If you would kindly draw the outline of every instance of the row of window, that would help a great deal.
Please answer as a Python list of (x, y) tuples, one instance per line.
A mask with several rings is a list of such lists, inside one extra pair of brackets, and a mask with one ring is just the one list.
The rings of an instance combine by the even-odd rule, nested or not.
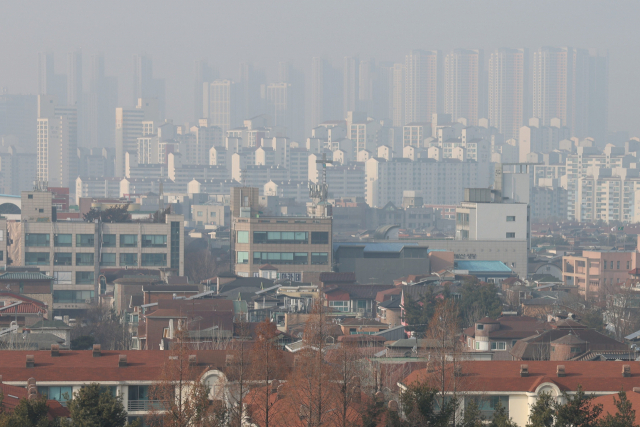
[[(40, 233), (27, 233), (25, 236), (25, 247), (50, 247), (50, 234)], [(167, 248), (167, 235), (154, 235), (146, 234), (141, 236), (141, 247), (146, 247)], [(95, 243), (95, 234), (76, 234), (76, 247), (94, 247)], [(54, 247), (73, 247), (73, 241), (72, 234), (56, 234), (54, 237)], [(120, 247), (138, 247), (138, 234), (120, 234)], [(104, 234), (102, 237), (102, 247), (116, 247), (117, 234)]]
[[(616, 261), (616, 269), (618, 269), (619, 270), (621, 266), (621, 262), (620, 261)], [(626, 268), (628, 271), (631, 267), (631, 265), (630, 261), (627, 261), (626, 264)], [(603, 269), (606, 270), (607, 268), (607, 261), (603, 261)], [(608, 269), (614, 269), (614, 261), (610, 261), (610, 268)]]
[(53, 302), (58, 303), (84, 303), (94, 297), (94, 291), (87, 291), (65, 290), (53, 290)]
[[(142, 253), (140, 262), (142, 266), (167, 266), (167, 254), (163, 253)], [(25, 265), (50, 265), (50, 252), (25, 252)], [(54, 253), (54, 266), (73, 266), (73, 253)], [(94, 266), (94, 253), (76, 253), (75, 262), (75, 266)], [(120, 266), (138, 266), (138, 254), (134, 253), (122, 253), (120, 256)], [(103, 253), (100, 265), (105, 266), (116, 266), (116, 253)]]
[[(253, 252), (253, 264), (256, 265), (268, 264), (293, 265), (309, 265), (309, 253), (305, 252)], [(328, 252), (312, 253), (311, 254), (310, 261), (311, 265), (328, 265)], [(249, 252), (245, 251), (237, 251), (237, 264), (249, 264)]]
[[(309, 244), (309, 232), (277, 231), (253, 231), (253, 244)], [(311, 232), (311, 244), (329, 244), (329, 232)], [(249, 240), (249, 231), (237, 231), (237, 243), (246, 244), (250, 243)]]

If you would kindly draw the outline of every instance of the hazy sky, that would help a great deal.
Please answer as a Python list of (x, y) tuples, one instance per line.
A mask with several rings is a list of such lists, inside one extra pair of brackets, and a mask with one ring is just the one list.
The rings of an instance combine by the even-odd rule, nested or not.
[(346, 0), (196, 1), (29, 1), (0, 0), (0, 87), (6, 87), (10, 93), (35, 93), (37, 89), (37, 51), (53, 51), (56, 55), (56, 72), (66, 73), (66, 53), (78, 47), (82, 47), (87, 71), (89, 55), (104, 52), (107, 74), (119, 77), (121, 105), (130, 106), (132, 79), (132, 54), (144, 51), (153, 57), (155, 76), (166, 78), (167, 116), (179, 122), (191, 118), (192, 108), (193, 63), (195, 59), (207, 59), (220, 70), (222, 76), (236, 78), (239, 61), (248, 61), (266, 69), (268, 78), (275, 78), (277, 61), (290, 60), (306, 72), (313, 56), (325, 56), (341, 67), (340, 57), (349, 55), (386, 60), (401, 61), (409, 50), (419, 48), (429, 49), (519, 47), (535, 48), (544, 45), (610, 49), (610, 130), (629, 130), (632, 135), (640, 135), (640, 88), (637, 75), (640, 68), (640, 39), (638, 35), (639, 1), (539, 1), (402, 1), (384, 0), (350, 1)]

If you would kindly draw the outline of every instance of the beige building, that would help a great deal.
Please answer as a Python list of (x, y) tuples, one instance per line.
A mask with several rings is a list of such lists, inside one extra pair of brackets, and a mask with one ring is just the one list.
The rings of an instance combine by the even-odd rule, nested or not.
[(191, 219), (195, 225), (214, 225), (222, 227), (229, 225), (229, 206), (225, 206), (223, 203), (215, 202), (198, 205), (192, 205), (191, 210)]
[(184, 223), (182, 215), (167, 215), (164, 223), (137, 222), (125, 223), (113, 223), (69, 221), (57, 221), (51, 206), (51, 194), (47, 191), (22, 192), (22, 218), (19, 237), (11, 240), (20, 247), (12, 249), (14, 265), (37, 266), (44, 273), (53, 277), (54, 310), (86, 309), (94, 302), (98, 291), (100, 269), (112, 267), (172, 270), (173, 275), (184, 275)]
[(234, 187), (231, 194), (231, 249), (234, 273), (243, 277), (253, 277), (258, 275), (260, 266), (269, 264), (277, 268), (279, 277), (295, 281), (302, 281), (302, 273), (326, 272), (331, 271), (332, 259), (332, 219), (328, 217), (264, 217), (260, 214), (258, 202), (258, 188)]

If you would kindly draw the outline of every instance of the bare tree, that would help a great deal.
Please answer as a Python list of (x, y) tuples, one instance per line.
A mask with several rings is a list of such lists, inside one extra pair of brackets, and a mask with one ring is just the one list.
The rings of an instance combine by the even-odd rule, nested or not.
[(149, 425), (168, 427), (183, 427), (204, 425), (222, 427), (226, 421), (226, 411), (220, 407), (211, 404), (209, 400), (210, 394), (209, 388), (201, 381), (202, 369), (198, 367), (196, 356), (189, 347), (186, 339), (186, 331), (180, 329), (177, 333), (178, 339), (174, 340), (168, 359), (165, 364), (158, 382), (151, 386), (149, 391), (150, 403), (150, 414), (147, 421)]
[(223, 271), (227, 271), (229, 268), (228, 260), (223, 260), (216, 257), (207, 249), (201, 249), (201, 250), (189, 253), (185, 258), (185, 273), (193, 283), (197, 283), (215, 276)]
[(229, 423), (230, 427), (242, 427), (244, 418), (247, 416), (244, 405), (244, 399), (249, 389), (249, 385), (251, 370), (251, 350), (249, 340), (249, 330), (245, 315), (241, 315), (238, 322), (235, 325), (236, 334), (229, 346), (230, 352), (227, 356), (224, 384), (220, 388), (226, 390), (226, 399), (228, 403), (229, 411)]

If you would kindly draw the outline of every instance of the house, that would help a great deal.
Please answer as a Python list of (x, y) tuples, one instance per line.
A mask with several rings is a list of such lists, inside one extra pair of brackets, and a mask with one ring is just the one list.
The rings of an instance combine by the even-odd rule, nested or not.
[[(455, 374), (445, 376), (445, 390), (454, 390), (454, 380), (457, 396), (463, 398), (460, 407), (464, 407), (471, 399), (477, 402), (483, 415), (490, 419), (498, 402), (507, 409), (508, 415), (518, 426), (523, 427), (528, 423), (532, 406), (542, 393), (547, 393), (562, 403), (564, 402), (563, 392), (573, 396), (580, 385), (586, 394), (596, 393), (601, 396), (612, 395), (623, 389), (629, 393), (637, 384), (637, 379), (640, 375), (640, 365), (632, 363), (615, 361), (605, 362), (583, 361), (569, 361), (559, 364), (553, 361), (532, 361), (525, 364), (518, 361), (470, 361), (461, 363)], [(405, 377), (399, 385), (403, 389), (416, 382), (436, 384), (437, 378), (440, 373), (437, 368), (433, 370), (419, 369)]]
[(0, 275), (0, 290), (15, 294), (22, 295), (40, 301), (45, 304), (48, 310), (53, 310), (53, 284), (54, 278), (42, 273), (38, 270), (34, 271), (25, 267), (20, 269), (28, 271), (20, 271), (10, 270)]
[[(2, 382), (2, 378), (0, 376), (0, 393), (2, 396), (2, 400), (0, 403), (0, 413), (13, 413), (21, 400), (31, 400), (38, 399), (40, 396), (35, 382), (33, 381), (25, 387), (14, 386)], [(47, 419), (52, 420), (56, 418), (70, 418), (69, 410), (58, 401), (49, 399), (46, 401), (47, 407)]]
[(366, 317), (375, 317), (376, 313), (376, 297), (378, 292), (392, 288), (392, 285), (364, 285), (351, 284), (347, 285), (341, 285), (328, 289), (325, 288), (322, 292), (325, 299), (325, 305), (332, 309), (343, 313), (349, 316), (353, 316), (358, 313)]
[(552, 329), (543, 332), (520, 340), (509, 351), (514, 360), (526, 361), (531, 360), (548, 360), (555, 361), (578, 360), (584, 361), (591, 360), (601, 360), (620, 359), (624, 360), (635, 359), (634, 355), (630, 353), (629, 347), (625, 344), (572, 320), (566, 320), (556, 323)]
[(16, 321), (18, 325), (29, 326), (43, 319), (48, 317), (48, 307), (42, 301), (31, 298), (24, 295), (16, 294), (9, 292), (0, 292), (0, 326), (8, 326), (12, 321)]
[(479, 280), (484, 282), (500, 284), (504, 280), (508, 278), (517, 277), (517, 274), (513, 272), (514, 271), (501, 261), (471, 260), (459, 260), (454, 262), (454, 272), (457, 274), (463, 274), (475, 276)]
[(486, 317), (479, 320), (472, 326), (463, 331), (464, 347), (464, 352), (491, 352), (494, 360), (513, 360), (509, 352), (518, 340), (538, 334), (545, 330), (551, 329), (551, 325), (532, 317), (524, 316), (502, 316), (497, 319), (493, 319)]
[(348, 318), (343, 320), (340, 324), (343, 335), (354, 335), (358, 334), (371, 335), (388, 329), (388, 325), (373, 319), (369, 319), (364, 317), (362, 318)]
[(40, 334), (51, 334), (65, 341), (60, 344), (64, 347), (69, 347), (71, 343), (71, 326), (60, 320), (42, 320), (28, 327), (28, 331), (33, 335)]
[[(93, 350), (81, 351), (66, 351), (55, 348), (50, 351), (0, 351), (2, 384), (26, 389), (29, 384), (35, 385), (38, 393), (58, 402), (63, 402), (66, 395), (71, 396), (83, 387), (92, 383), (97, 383), (106, 388), (114, 395), (121, 397), (130, 422), (148, 415), (152, 402), (148, 389), (163, 376), (163, 371), (173, 356), (172, 352), (155, 350), (144, 351), (105, 351), (95, 344)], [(230, 357), (234, 351), (222, 350), (189, 350), (189, 365), (193, 367), (195, 378), (187, 380), (192, 381), (197, 379), (210, 387), (210, 399), (217, 399), (227, 379), (225, 372)], [(288, 370), (293, 364), (293, 355), (283, 352), (277, 357), (282, 357)]]

